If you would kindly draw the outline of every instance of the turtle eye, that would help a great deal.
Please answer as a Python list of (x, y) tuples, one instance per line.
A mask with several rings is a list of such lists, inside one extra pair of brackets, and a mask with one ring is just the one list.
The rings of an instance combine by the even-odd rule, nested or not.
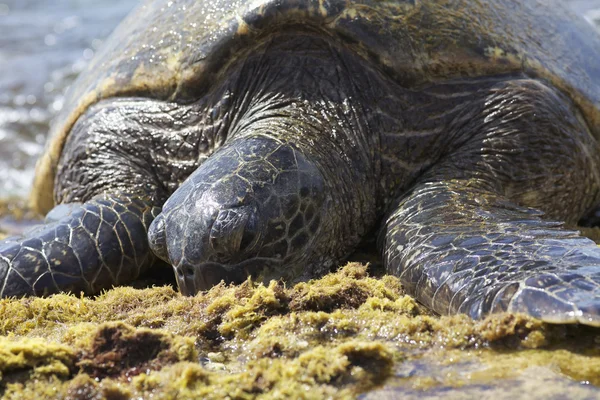
[(246, 206), (220, 210), (212, 225), (209, 237), (209, 242), (210, 246), (214, 252), (222, 261), (226, 261), (242, 252), (249, 250), (249, 247), (255, 243), (256, 236), (256, 224), (255, 211), (252, 207)]
[(248, 252), (252, 250), (256, 246), (259, 235), (258, 234), (257, 219), (253, 217), (257, 214), (253, 214), (247, 219), (246, 223), (239, 249), (240, 252)]

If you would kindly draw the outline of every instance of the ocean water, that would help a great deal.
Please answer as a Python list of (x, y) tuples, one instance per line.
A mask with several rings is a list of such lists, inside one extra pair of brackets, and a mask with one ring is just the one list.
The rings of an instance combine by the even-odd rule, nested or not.
[[(65, 91), (86, 65), (106, 37), (137, 2), (137, 0), (0, 0), (0, 198), (25, 195), (30, 188), (36, 159), (43, 150), (50, 121), (62, 107)], [(600, 0), (571, 0), (570, 4), (592, 23), (600, 24)]]
[(43, 150), (50, 121), (62, 106), (65, 91), (75, 78), (84, 68), (102, 42), (138, 1), (134, 0), (0, 0), (0, 197), (26, 194), (30, 187), (36, 159)]

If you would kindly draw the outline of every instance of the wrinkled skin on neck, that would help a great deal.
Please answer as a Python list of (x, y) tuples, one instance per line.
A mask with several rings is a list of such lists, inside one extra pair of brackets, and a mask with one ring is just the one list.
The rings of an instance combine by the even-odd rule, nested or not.
[(236, 67), (225, 83), (231, 96), (230, 107), (223, 113), (228, 119), (228, 139), (169, 198), (148, 232), (154, 253), (174, 266), (180, 290), (191, 295), (221, 281), (240, 282), (250, 275), (264, 279), (306, 279), (323, 273), (350, 252), (364, 234), (374, 226), (377, 210), (375, 193), (379, 164), (373, 155), (376, 137), (371, 135), (374, 111), (369, 108), (381, 86), (368, 87), (378, 74), (365, 68), (364, 63), (325, 40), (309, 34), (296, 34), (285, 37), (277, 37), (253, 52), (243, 64)]

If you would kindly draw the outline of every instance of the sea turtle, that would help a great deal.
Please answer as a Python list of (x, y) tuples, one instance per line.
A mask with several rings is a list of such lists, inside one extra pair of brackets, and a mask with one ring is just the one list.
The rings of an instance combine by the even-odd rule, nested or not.
[(250, 275), (263, 280), (283, 278), (289, 282), (317, 276), (343, 260), (362, 239), (378, 234), (386, 270), (399, 277), (409, 292), (437, 313), (466, 313), (476, 318), (498, 311), (524, 312), (550, 322), (600, 325), (600, 250), (592, 241), (564, 228), (561, 221), (573, 224), (583, 216), (593, 219), (600, 200), (600, 38), (593, 28), (559, 1), (519, 0), (238, 0), (146, 0), (128, 16), (79, 78), (52, 128), (51, 140), (37, 167), (31, 206), (48, 214), (46, 225), (0, 245), (1, 296), (43, 295), (63, 290), (91, 293), (136, 279), (159, 258), (173, 265), (180, 292), (190, 295), (221, 281), (240, 282)]

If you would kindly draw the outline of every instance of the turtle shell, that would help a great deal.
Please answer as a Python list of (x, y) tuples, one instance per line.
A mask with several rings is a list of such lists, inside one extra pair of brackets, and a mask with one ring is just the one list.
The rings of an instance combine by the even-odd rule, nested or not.
[(546, 80), (569, 95), (579, 107), (592, 133), (600, 138), (600, 37), (591, 25), (568, 8), (564, 1), (541, 0), (201, 0), (148, 0), (143, 2), (121, 23), (71, 89), (63, 109), (52, 125), (47, 149), (38, 163), (30, 205), (40, 212), (46, 212), (54, 205), (53, 192), (57, 164), (70, 129), (82, 113), (91, 105), (103, 99), (118, 96), (148, 97), (162, 100), (187, 102), (201, 97), (210, 85), (226, 73), (228, 64), (246, 55), (257, 43), (284, 30), (307, 29), (327, 35), (379, 67), (381, 71), (407, 87), (416, 87), (429, 82), (466, 77), (474, 77), (522, 71), (526, 75)]

